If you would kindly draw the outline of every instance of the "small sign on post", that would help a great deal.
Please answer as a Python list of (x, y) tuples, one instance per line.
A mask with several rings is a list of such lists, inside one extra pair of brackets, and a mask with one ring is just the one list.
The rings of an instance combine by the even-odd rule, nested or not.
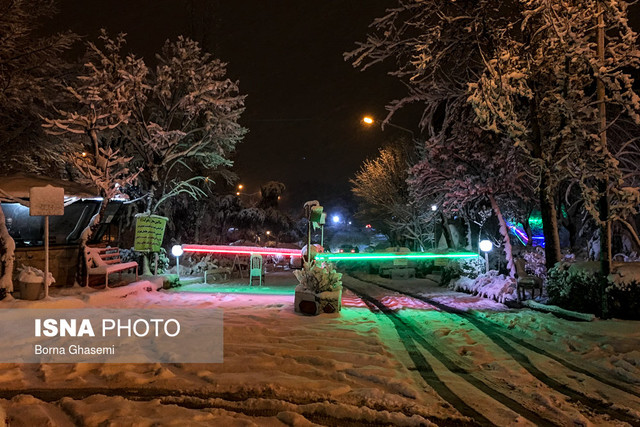
[(49, 288), (49, 216), (60, 216), (64, 215), (64, 189), (48, 185), (44, 187), (30, 187), (30, 216), (44, 216), (45, 220), (44, 235), (45, 258), (44, 281), (45, 298), (48, 298)]

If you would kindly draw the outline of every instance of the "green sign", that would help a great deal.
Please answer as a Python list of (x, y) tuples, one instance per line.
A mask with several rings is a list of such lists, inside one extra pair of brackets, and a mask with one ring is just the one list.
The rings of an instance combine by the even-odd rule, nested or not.
[(136, 223), (134, 249), (135, 251), (146, 252), (159, 252), (163, 241), (165, 228), (168, 218), (155, 215), (140, 215), (136, 217)]

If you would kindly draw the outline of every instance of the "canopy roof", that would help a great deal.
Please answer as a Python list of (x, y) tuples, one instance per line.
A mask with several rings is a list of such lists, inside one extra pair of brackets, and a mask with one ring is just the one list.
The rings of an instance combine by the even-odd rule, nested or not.
[(51, 178), (50, 177), (25, 174), (15, 174), (17, 175), (3, 176), (0, 177), (0, 201), (15, 201), (10, 198), (29, 199), (29, 191), (31, 187), (42, 187), (48, 185), (56, 187), (62, 187), (66, 198), (90, 198), (99, 197), (99, 192), (97, 188), (93, 188), (74, 182)]

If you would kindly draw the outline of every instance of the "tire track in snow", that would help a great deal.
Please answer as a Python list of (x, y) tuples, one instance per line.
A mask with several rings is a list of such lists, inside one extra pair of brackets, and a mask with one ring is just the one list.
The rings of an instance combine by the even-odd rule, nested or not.
[(406, 295), (432, 305), (443, 311), (461, 316), (470, 321), (475, 321), (485, 323), (487, 327), (499, 329), (501, 335), (530, 351), (553, 360), (568, 369), (584, 375), (618, 390), (636, 397), (640, 399), (640, 392), (631, 388), (602, 376), (598, 375), (534, 345), (519, 337), (509, 330), (503, 329), (496, 325), (488, 321), (478, 318), (474, 314), (457, 309), (423, 296), (407, 291), (400, 290), (369, 280), (358, 278), (360, 280), (373, 284), (382, 288)]
[[(256, 408), (253, 403), (246, 406), (237, 405), (251, 400), (262, 399), (279, 401), (286, 405), (303, 406), (317, 404), (332, 404), (336, 403), (324, 397), (315, 399), (311, 398), (298, 399), (294, 400), (280, 397), (273, 391), (254, 393), (246, 391), (239, 393), (226, 392), (220, 393), (215, 393), (203, 391), (193, 391), (146, 387), (140, 388), (123, 388), (92, 387), (88, 388), (25, 389), (17, 390), (0, 389), (0, 399), (9, 400), (18, 395), (28, 395), (46, 403), (55, 404), (78, 426), (82, 425), (79, 415), (59, 403), (64, 398), (69, 398), (75, 400), (83, 400), (92, 396), (99, 395), (110, 397), (122, 397), (127, 400), (135, 402), (145, 402), (157, 400), (164, 405), (174, 405), (189, 409), (201, 410), (206, 409), (220, 409), (252, 417), (275, 417), (281, 412), (290, 408), (281, 409), (275, 408)], [(345, 427), (362, 425), (362, 420), (351, 418), (342, 418), (327, 414), (320, 414), (313, 411), (297, 412), (309, 421), (322, 425)], [(452, 427), (465, 426), (460, 420), (420, 415), (439, 426)], [(363, 406), (372, 411), (381, 411), (391, 414), (398, 413), (410, 418), (411, 414), (403, 410), (394, 411), (372, 407)], [(372, 421), (368, 420), (366, 425), (377, 426), (389, 426), (389, 421)], [(223, 402), (211, 402), (216, 399)]]
[[(369, 280), (358, 278), (356, 279), (397, 293), (406, 295), (430, 304), (444, 312), (461, 317), (472, 324), (489, 338), (533, 376), (548, 387), (568, 397), (574, 402), (578, 402), (600, 414), (605, 414), (620, 421), (626, 422), (631, 425), (640, 427), (640, 420), (624, 410), (615, 408), (609, 403), (588, 396), (550, 377), (534, 365), (527, 355), (518, 350), (504, 339), (505, 331), (490, 322), (480, 319), (474, 315), (446, 305), (432, 299), (410, 292), (400, 290)], [(638, 396), (637, 392), (591, 373), (547, 352), (532, 345), (508, 332), (509, 339), (538, 354), (549, 357), (575, 373), (581, 373), (620, 391), (633, 395)], [(572, 370), (572, 366), (578, 368)]]
[(373, 306), (391, 320), (405, 348), (423, 379), (444, 399), (448, 402), (463, 415), (472, 418), (481, 425), (494, 425), (492, 422), (457, 396), (443, 381), (438, 378), (433, 369), (417, 347), (416, 343), (426, 350), (445, 366), (448, 370), (493, 399), (499, 402), (511, 410), (539, 426), (554, 426), (558, 424), (553, 423), (507, 396), (493, 389), (465, 369), (459, 366), (429, 342), (413, 327), (403, 320), (399, 314), (378, 300), (371, 296), (344, 284), (342, 285), (360, 297), (369, 306)]

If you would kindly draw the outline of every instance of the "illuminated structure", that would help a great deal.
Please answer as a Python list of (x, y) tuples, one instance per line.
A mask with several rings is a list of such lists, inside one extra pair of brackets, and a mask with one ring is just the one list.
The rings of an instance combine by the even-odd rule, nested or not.
[[(530, 227), (531, 226), (533, 243), (534, 247), (535, 245), (545, 247), (544, 236), (542, 233), (542, 220), (540, 214), (530, 215), (529, 222)], [(520, 241), (523, 245), (527, 245), (529, 240), (527, 235), (524, 229), (521, 225), (514, 221), (506, 221), (509, 229)]]
[(302, 257), (302, 252), (298, 249), (276, 248), (245, 246), (208, 245), (201, 245), (187, 244), (182, 246), (183, 252), (206, 253), (213, 253), (237, 255), (249, 255), (253, 254), (268, 255), (276, 255), (296, 257)]

